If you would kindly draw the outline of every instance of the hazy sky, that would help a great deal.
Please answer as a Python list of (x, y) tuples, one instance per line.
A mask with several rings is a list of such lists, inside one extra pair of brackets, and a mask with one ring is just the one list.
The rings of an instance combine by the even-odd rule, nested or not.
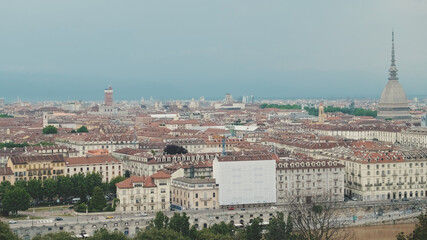
[(103, 88), (111, 84), (115, 91), (115, 99), (136, 99), (153, 97), (158, 99), (191, 98), (221, 98), (228, 92), (234, 96), (251, 95), (261, 98), (304, 98), (363, 97), (378, 98), (387, 82), (388, 70), (390, 64), (391, 30), (395, 29), (397, 66), (399, 70), (400, 81), (408, 96), (426, 96), (427, 82), (427, 0), (402, 1), (392, 0), (324, 1), (314, 0), (310, 1), (200, 0), (161, 0), (151, 1), (135, 0), (113, 1), (84, 0), (52, 1), (36, 0), (20, 1), (0, 0), (0, 97), (5, 97), (7, 101), (14, 101), (18, 95), (25, 100), (103, 100)]

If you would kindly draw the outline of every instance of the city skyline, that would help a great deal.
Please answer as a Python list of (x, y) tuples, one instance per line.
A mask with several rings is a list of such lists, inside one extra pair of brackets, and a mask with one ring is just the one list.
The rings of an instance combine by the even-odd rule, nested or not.
[(171, 2), (158, 3), (136, 2), (102, 4), (103, 8), (98, 11), (99, 1), (90, 3), (77, 1), (59, 4), (51, 1), (43, 1), (37, 4), (29, 2), (24, 6), (19, 3), (1, 2), (0, 28), (5, 37), (0, 40), (0, 76), (3, 85), (0, 94), (8, 102), (18, 97), (28, 101), (64, 100), (101, 100), (103, 96), (99, 90), (109, 85), (113, 86), (118, 100), (135, 100), (152, 96), (157, 99), (189, 99), (203, 96), (207, 99), (218, 99), (228, 92), (235, 96), (254, 95), (259, 98), (366, 98), (379, 99), (381, 90), (387, 81), (391, 32), (394, 27), (396, 35), (396, 51), (402, 85), (409, 98), (426, 96), (423, 91), (427, 86), (427, 73), (424, 68), (427, 63), (427, 49), (424, 43), (427, 39), (427, 33), (421, 25), (427, 18), (427, 4), (419, 1), (401, 3), (397, 1), (362, 1), (352, 4), (336, 2), (322, 3), (284, 3), (276, 0), (266, 4), (235, 2), (204, 3), (187, 1), (188, 5)]

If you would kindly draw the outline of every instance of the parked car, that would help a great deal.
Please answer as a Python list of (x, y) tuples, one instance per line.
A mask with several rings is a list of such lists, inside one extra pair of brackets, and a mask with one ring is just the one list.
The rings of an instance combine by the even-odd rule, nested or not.
[(233, 207), (229, 207), (228, 210), (235, 210), (235, 208)]
[(106, 219), (113, 219), (115, 217), (113, 216), (107, 216)]
[(353, 201), (357, 201), (359, 200), (355, 197), (352, 197), (351, 200)]
[(135, 216), (140, 217), (144, 217), (148, 216), (148, 214), (144, 212), (140, 213), (135, 214)]
[(57, 217), (56, 216), (55, 221), (63, 221), (63, 218), (59, 217)]
[(407, 198), (403, 198), (402, 201), (409, 201), (409, 199)]
[(9, 220), (9, 222), (7, 223), (12, 224), (16, 224), (18, 222), (14, 220)]
[(391, 199), (391, 202), (398, 202), (398, 199)]

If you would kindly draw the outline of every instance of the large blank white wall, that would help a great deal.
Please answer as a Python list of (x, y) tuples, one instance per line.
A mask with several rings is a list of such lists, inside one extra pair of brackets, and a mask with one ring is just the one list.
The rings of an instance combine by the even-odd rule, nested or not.
[(272, 203), (276, 202), (276, 179), (275, 174), (276, 168), (276, 164), (275, 160), (243, 161), (226, 161), (222, 162), (215, 160), (213, 164), (213, 174), (217, 184), (219, 184), (219, 205), (251, 204), (266, 203)]

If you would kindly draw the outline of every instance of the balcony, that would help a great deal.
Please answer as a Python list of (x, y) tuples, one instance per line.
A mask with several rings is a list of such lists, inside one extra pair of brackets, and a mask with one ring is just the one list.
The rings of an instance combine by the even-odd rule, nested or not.
[(411, 185), (415, 184), (415, 182), (408, 182), (409, 185)]
[(425, 184), (426, 182), (427, 181), (423, 181), (419, 182), (419, 184)]
[(392, 186), (394, 184), (392, 183), (387, 183), (384, 185), (388, 186)]
[(201, 197), (200, 200), (203, 201), (209, 201), (213, 198), (209, 197)]
[(386, 177), (386, 174), (381, 174), (381, 177)]
[(404, 183), (400, 182), (398, 183), (396, 184), (398, 185), (404, 185)]
[(374, 185), (370, 184), (365, 184), (365, 187), (372, 187)]
[(382, 186), (382, 183), (375, 183), (374, 186)]

